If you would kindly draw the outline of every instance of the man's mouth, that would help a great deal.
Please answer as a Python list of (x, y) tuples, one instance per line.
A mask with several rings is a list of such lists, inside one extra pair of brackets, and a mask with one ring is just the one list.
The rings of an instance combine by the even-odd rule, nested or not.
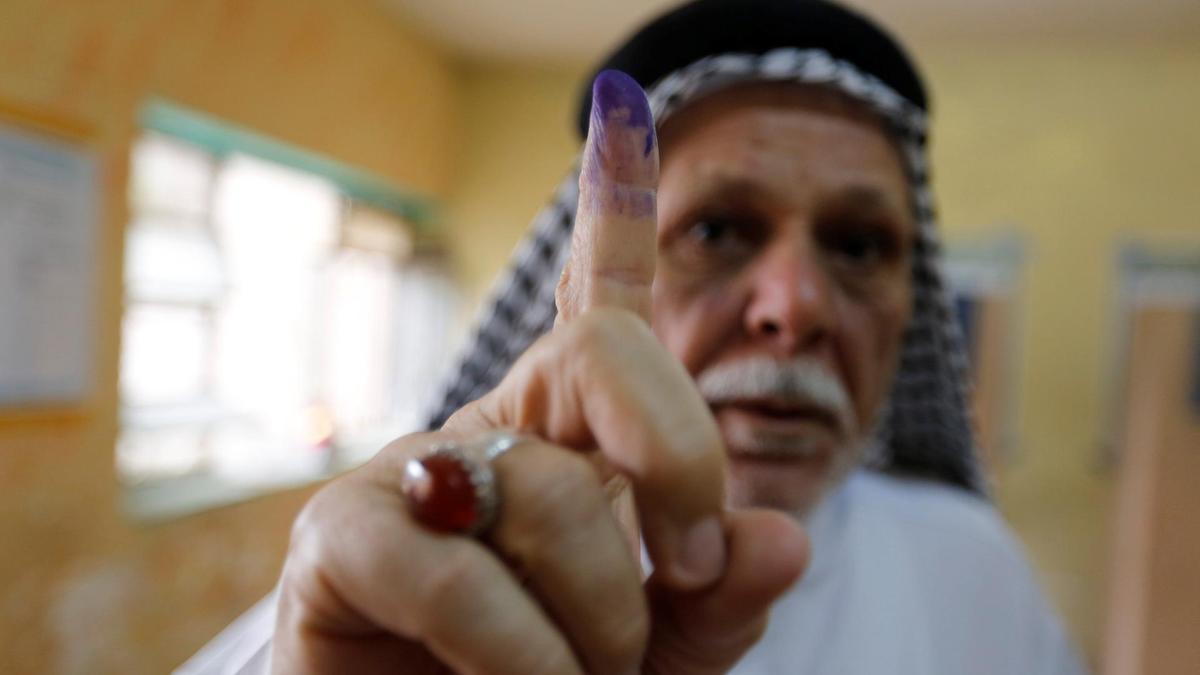
[(711, 406), (726, 443), (731, 459), (776, 462), (804, 461), (829, 455), (838, 446), (843, 428), (834, 412), (822, 407), (768, 399), (747, 399), (721, 402)]
[(810, 428), (814, 425), (827, 427), (829, 431), (841, 431), (841, 425), (837, 415), (826, 408), (810, 405), (771, 399), (741, 399), (711, 404), (711, 408), (715, 416), (719, 419), (725, 414), (732, 414), (746, 418), (752, 422), (774, 428), (788, 427), (792, 426)]

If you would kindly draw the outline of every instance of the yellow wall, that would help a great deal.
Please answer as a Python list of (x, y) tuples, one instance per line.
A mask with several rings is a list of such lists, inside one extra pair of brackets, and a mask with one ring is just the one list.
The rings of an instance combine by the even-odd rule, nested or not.
[(147, 95), (159, 95), (284, 141), (365, 168), (407, 188), (440, 197), (452, 178), (458, 111), (453, 71), (438, 50), (405, 31), (370, 0), (8, 0), (0, 4), (0, 120), (17, 108), (87, 130), (104, 169), (101, 273), (94, 291), (100, 318), (95, 328), (97, 373), (93, 397), (66, 417), (0, 415), (0, 672), (162, 673), (177, 665), (274, 583), (292, 519), (308, 491), (297, 491), (160, 525), (142, 527), (122, 519), (113, 462), (122, 244), (129, 142), (136, 130), (136, 108)]
[(1108, 332), (1117, 246), (1124, 236), (1200, 235), (1195, 178), (1200, 175), (1200, 138), (1193, 112), (1200, 103), (1200, 45), (1057, 42), (935, 45), (921, 53), (935, 87), (937, 110), (933, 164), (946, 225), (952, 234), (968, 234), (1004, 222), (1027, 234), (1031, 246), (1019, 371), (1019, 447), (1000, 477), (999, 503), (1028, 546), (1045, 582), (1091, 659), (1100, 655), (1107, 592), (1114, 475), (1100, 460), (1103, 434), (1108, 428), (1106, 361), (1112, 342)]
[(462, 90), (463, 129), (458, 158), (456, 180), (446, 202), (446, 219), (457, 271), (470, 299), (476, 303), (488, 290), (517, 241), (568, 170), (579, 145), (574, 128), (574, 99), (583, 69), (542, 70), (510, 65), (468, 66), (462, 69)]
[[(918, 55), (935, 90), (934, 171), (946, 226), (954, 236), (969, 236), (1007, 224), (1026, 235), (1030, 246), (1023, 334), (1019, 336), (1019, 446), (1001, 471), (998, 501), (1026, 545), (1055, 601), (1090, 660), (1097, 658), (1103, 622), (1113, 475), (1098, 462), (1106, 414), (1103, 377), (1116, 242), (1123, 233), (1170, 232), (1200, 234), (1195, 182), (1200, 173), (1200, 136), (1193, 116), (1200, 107), (1200, 46), (1047, 40), (1034, 42), (919, 42)], [(568, 126), (582, 68), (550, 72), (502, 66), (470, 67), (463, 98), (467, 112), (461, 181), (450, 196), (449, 211), (466, 277), (475, 295), (482, 291), (574, 155), (576, 144)]]

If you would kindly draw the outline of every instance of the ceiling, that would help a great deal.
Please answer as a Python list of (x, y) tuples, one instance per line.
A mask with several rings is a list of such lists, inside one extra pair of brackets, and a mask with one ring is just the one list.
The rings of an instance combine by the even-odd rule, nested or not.
[[(597, 59), (633, 27), (675, 4), (678, 0), (378, 0), (399, 18), (467, 60), (494, 59), (552, 65), (587, 63)], [(1016, 38), (1034, 34), (1069, 37), (1074, 36), (1154, 39), (1185, 36), (1200, 42), (1200, 0), (842, 0), (880, 19), (905, 38), (940, 39)]]

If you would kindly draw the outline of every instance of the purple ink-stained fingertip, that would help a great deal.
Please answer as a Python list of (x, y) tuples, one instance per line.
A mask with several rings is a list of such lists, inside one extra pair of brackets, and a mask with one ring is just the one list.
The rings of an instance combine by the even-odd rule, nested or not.
[(609, 69), (600, 72), (594, 80), (593, 87), (592, 124), (604, 124), (613, 118), (612, 113), (624, 110), (620, 116), (628, 126), (648, 129), (645, 152), (649, 155), (654, 143), (654, 128), (652, 115), (644, 92), (639, 84), (631, 77), (622, 71)]

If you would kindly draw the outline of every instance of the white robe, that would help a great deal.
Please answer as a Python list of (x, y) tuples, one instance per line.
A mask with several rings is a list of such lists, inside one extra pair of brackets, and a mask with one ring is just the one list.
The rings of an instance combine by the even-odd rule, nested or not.
[(800, 583), (774, 606), (766, 634), (732, 672), (736, 675), (795, 673), (830, 675), (1081, 675), (1084, 671), (1055, 614), (1049, 608), (1016, 541), (990, 504), (961, 490), (934, 483), (859, 471), (818, 506), (808, 524), (814, 558)]
[[(833, 675), (1081, 675), (1083, 669), (1058, 620), (1043, 598), (1020, 548), (991, 505), (954, 487), (860, 471), (827, 497), (814, 512), (808, 525), (814, 558), (800, 583), (774, 606), (766, 635), (732, 672), (736, 675), (791, 673)], [(253, 607), (176, 672), (187, 675), (266, 674), (275, 613), (274, 594)]]

